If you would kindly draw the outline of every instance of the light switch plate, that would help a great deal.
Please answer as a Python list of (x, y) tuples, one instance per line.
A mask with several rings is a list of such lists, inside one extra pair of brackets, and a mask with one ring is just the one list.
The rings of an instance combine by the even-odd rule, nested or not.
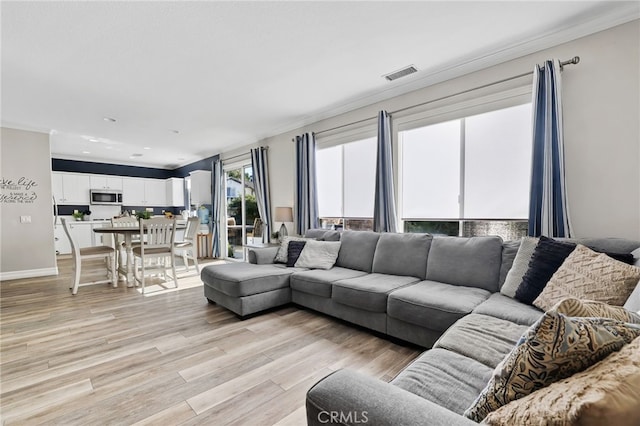
[(20, 223), (32, 223), (32, 219), (30, 215), (25, 215), (27, 216), (20, 216)]

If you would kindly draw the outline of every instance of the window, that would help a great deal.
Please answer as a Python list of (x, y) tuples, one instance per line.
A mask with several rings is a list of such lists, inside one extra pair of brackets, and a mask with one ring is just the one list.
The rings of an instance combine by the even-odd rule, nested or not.
[(500, 235), (505, 239), (514, 239), (526, 234), (527, 226), (531, 156), (531, 104), (523, 104), (410, 129), (399, 132), (401, 155), (400, 172), (402, 213), (405, 232), (427, 232), (446, 235)]
[(226, 213), (227, 221), (226, 230), (227, 238), (226, 251), (226, 257), (236, 259), (244, 259), (244, 251), (243, 247), (247, 240), (247, 236), (253, 235), (253, 225), (256, 218), (259, 217), (254, 188), (252, 165), (248, 164), (244, 165), (225, 167), (226, 205)]
[(375, 191), (376, 151), (376, 137), (325, 147), (319, 146), (316, 153), (317, 186), (318, 194), (319, 214), (323, 227), (343, 227), (347, 229), (372, 229)]

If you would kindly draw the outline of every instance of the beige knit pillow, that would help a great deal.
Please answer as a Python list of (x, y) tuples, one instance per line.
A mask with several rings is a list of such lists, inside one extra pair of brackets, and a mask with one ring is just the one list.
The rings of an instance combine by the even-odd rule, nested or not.
[(491, 425), (526, 425), (530, 426), (559, 425), (594, 426), (599, 425), (634, 426), (640, 425), (640, 336), (619, 351), (611, 354), (603, 360), (583, 371), (532, 393), (525, 397), (511, 402), (492, 412), (484, 419), (484, 423)]
[(634, 289), (640, 278), (640, 268), (623, 263), (612, 258), (603, 253), (595, 252), (585, 246), (579, 244), (554, 274), (538, 297), (534, 300), (533, 305), (545, 311), (549, 309), (559, 302), (566, 298), (572, 297), (603, 302), (611, 305), (622, 306)]

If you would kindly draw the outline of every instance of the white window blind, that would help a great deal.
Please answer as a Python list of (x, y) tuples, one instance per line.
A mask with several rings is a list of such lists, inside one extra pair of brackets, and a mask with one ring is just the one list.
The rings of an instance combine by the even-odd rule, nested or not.
[(369, 138), (325, 148), (319, 148), (316, 152), (319, 213), (320, 217), (341, 217), (364, 218), (373, 216), (375, 183), (376, 153), (376, 138)]
[(525, 104), (399, 132), (401, 144), (402, 219), (526, 219), (528, 215), (528, 202), (531, 156), (531, 104)]

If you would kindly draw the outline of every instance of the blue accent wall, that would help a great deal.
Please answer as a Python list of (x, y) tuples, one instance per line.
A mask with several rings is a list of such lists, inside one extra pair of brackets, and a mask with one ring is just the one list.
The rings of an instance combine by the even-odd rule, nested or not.
[(165, 179), (173, 177), (187, 177), (191, 171), (198, 170), (211, 170), (212, 166), (212, 162), (220, 156), (216, 155), (198, 161), (172, 170), (145, 167), (81, 161), (52, 158), (52, 171), (100, 174), (131, 177), (150, 178)]

